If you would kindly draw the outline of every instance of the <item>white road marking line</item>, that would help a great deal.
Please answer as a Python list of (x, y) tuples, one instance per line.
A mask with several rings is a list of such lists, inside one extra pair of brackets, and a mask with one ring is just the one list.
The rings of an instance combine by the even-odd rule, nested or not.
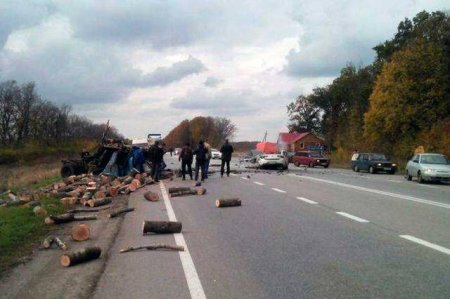
[(359, 217), (343, 212), (335, 212), (340, 215), (356, 221), (359, 222), (364, 223), (368, 223), (369, 221)]
[(286, 191), (276, 188), (270, 188), (273, 190), (280, 193), (286, 193)]
[[(173, 234), (175, 238), (176, 244), (180, 246), (184, 246), (185, 251), (179, 251), (179, 254), (182, 264), (191, 297), (192, 298), (206, 299), (206, 298), (201, 282), (199, 278), (194, 264), (188, 248), (182, 233)], [(170, 221), (177, 221), (176, 217), (164, 185), (161, 181), (160, 183), (160, 187), (164, 202), (168, 215)]]
[(425, 204), (431, 205), (448, 209), (450, 209), (450, 205), (448, 204), (433, 201), (405, 195), (372, 189), (353, 185), (327, 180), (311, 177), (303, 175), (302, 176), (298, 176), (294, 174), (289, 174), (289, 176), (294, 176), (298, 178), (307, 179), (322, 182), (339, 186), (367, 192), (398, 198), (412, 201)]
[(261, 186), (264, 186), (266, 184), (256, 181), (253, 183)]
[(444, 247), (418, 238), (408, 235), (400, 235), (400, 237), (419, 244), (433, 249), (449, 255), (450, 255), (450, 249)]
[(241, 179), (248, 180), (248, 178), (246, 177), (241, 177)]
[(307, 203), (312, 204), (319, 204), (316, 202), (303, 197), (298, 197), (296, 198)]

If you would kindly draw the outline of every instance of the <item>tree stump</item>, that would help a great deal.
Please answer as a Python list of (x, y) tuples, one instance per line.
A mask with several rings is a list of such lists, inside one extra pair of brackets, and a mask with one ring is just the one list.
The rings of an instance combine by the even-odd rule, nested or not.
[(76, 241), (84, 241), (90, 238), (90, 230), (87, 224), (80, 224), (73, 227), (72, 226), (71, 235), (72, 239)]
[(220, 208), (223, 207), (228, 207), (241, 206), (241, 200), (238, 198), (225, 198), (221, 199), (217, 199), (215, 203), (216, 207)]
[(65, 254), (60, 258), (60, 262), (62, 266), (67, 267), (99, 258), (101, 254), (101, 248), (97, 247), (87, 247), (80, 251)]
[(149, 201), (154, 202), (159, 201), (159, 195), (156, 193), (149, 191), (144, 194), (144, 198)]
[(148, 234), (146, 233), (165, 234), (176, 233), (180, 233), (182, 229), (182, 223), (180, 222), (164, 221), (144, 221), (142, 227), (143, 235)]

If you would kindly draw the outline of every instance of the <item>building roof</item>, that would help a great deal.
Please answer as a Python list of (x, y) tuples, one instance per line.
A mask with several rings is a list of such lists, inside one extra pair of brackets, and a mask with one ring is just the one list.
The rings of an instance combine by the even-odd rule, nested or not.
[(279, 135), (277, 143), (281, 143), (290, 144), (294, 143), (299, 140), (307, 136), (311, 132), (307, 132), (303, 133), (279, 133)]

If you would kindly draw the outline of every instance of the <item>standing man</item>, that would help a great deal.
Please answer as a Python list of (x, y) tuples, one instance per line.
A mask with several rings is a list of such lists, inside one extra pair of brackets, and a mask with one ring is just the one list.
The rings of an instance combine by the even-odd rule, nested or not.
[(209, 143), (205, 142), (204, 141), (204, 145), (206, 150), (205, 170), (205, 177), (207, 180), (208, 176), (209, 168), (210, 161), (212, 157), (211, 147)]
[(227, 175), (229, 178), (230, 170), (230, 163), (232, 155), (232, 154), (234, 151), (233, 147), (229, 143), (228, 139), (226, 139), (224, 144), (221, 148), (222, 157), (221, 164), (221, 177), (223, 177), (224, 171), (224, 167), (226, 162), (227, 170)]
[(153, 167), (152, 170), (152, 177), (155, 182), (159, 182), (159, 180), (161, 172), (161, 168), (163, 160), (164, 151), (162, 147), (159, 142), (160, 141), (156, 141), (154, 145), (153, 145), (151, 149), (152, 151), (152, 155), (151, 155)]
[(198, 181), (199, 170), (201, 169), (201, 181), (204, 181), (205, 177), (206, 156), (206, 150), (204, 146), (204, 141), (200, 140), (197, 148), (194, 152), (195, 157), (196, 155), (195, 174), (195, 180)]
[(184, 147), (182, 149), (180, 154), (179, 155), (179, 161), (181, 161), (182, 167), (182, 180), (185, 180), (186, 172), (186, 166), (191, 180), (193, 179), (192, 174), (192, 170), (191, 166), (193, 158), (193, 152), (191, 148), (189, 143), (186, 143)]

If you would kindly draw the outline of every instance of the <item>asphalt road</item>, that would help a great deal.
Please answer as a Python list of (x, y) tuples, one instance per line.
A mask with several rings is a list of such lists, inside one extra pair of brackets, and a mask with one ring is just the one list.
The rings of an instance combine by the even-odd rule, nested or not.
[[(168, 198), (164, 189), (171, 186), (193, 186), (193, 182), (177, 179), (148, 187), (160, 193), (161, 201), (154, 203), (143, 201), (141, 192), (133, 193), (128, 205), (136, 207), (136, 213), (127, 215), (109, 255), (107, 264), (94, 294), (94, 298), (450, 298), (450, 185), (440, 184), (420, 185), (416, 182), (408, 182), (401, 176), (378, 174), (374, 175), (338, 169), (306, 169), (293, 167), (287, 172), (244, 173), (222, 178), (215, 172), (203, 185), (208, 191), (206, 195)], [(157, 236), (141, 236), (141, 225), (143, 220), (177, 220), (183, 223), (183, 234)], [(187, 245), (187, 251), (181, 253), (148, 251), (122, 254), (118, 253), (121, 248), (152, 243)], [(216, 198), (236, 196), (242, 200), (242, 207), (218, 209), (214, 204)], [(172, 158), (166, 157), (169, 168), (177, 168), (179, 164)]]

